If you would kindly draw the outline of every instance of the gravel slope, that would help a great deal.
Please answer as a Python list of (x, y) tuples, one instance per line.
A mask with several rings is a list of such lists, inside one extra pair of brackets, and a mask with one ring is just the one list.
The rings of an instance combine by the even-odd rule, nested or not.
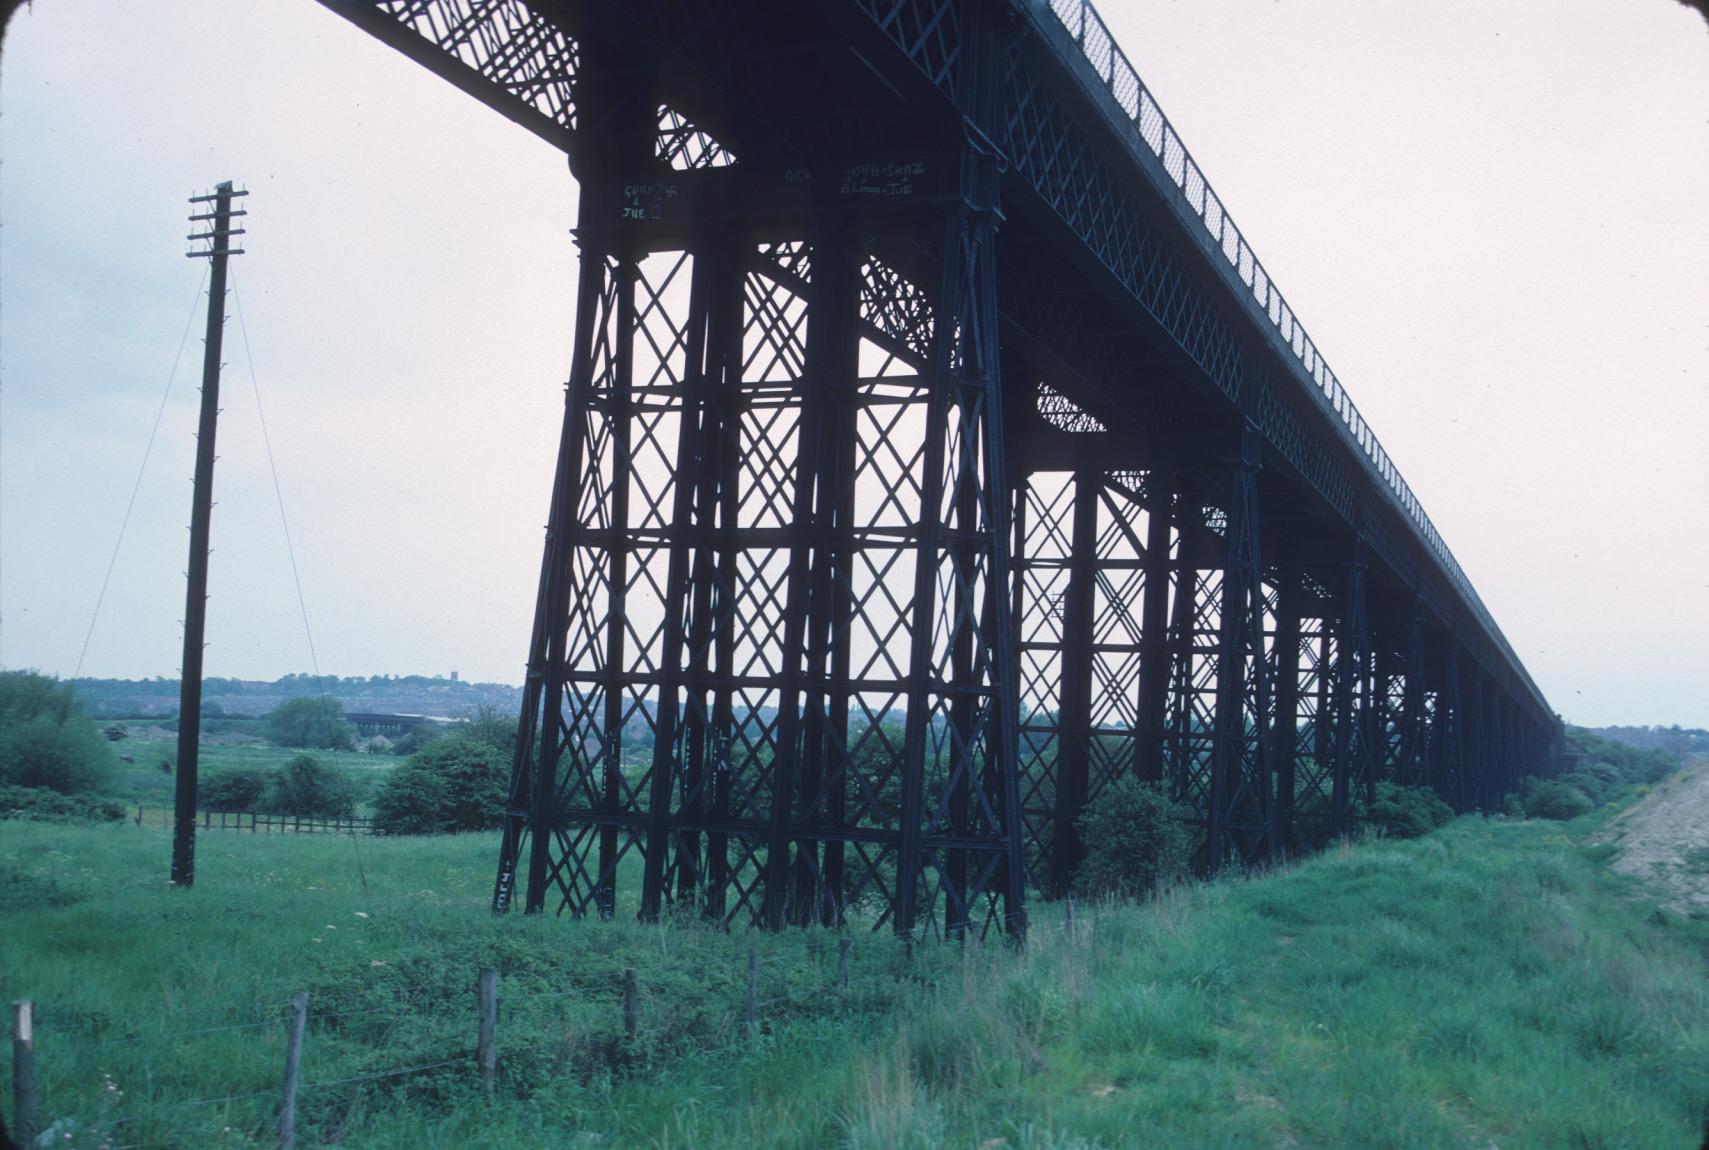
[(1701, 761), (1675, 774), (1614, 821), (1604, 840), (1618, 846), (1620, 852), (1611, 865), (1616, 871), (1634, 876), (1653, 887), (1672, 908), (1684, 914), (1709, 915), (1709, 764)]

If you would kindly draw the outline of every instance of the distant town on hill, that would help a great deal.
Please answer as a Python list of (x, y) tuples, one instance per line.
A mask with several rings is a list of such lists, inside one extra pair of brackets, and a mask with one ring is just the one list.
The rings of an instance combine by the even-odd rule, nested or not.
[[(449, 676), (393, 676), (345, 677), (290, 674), (273, 681), (212, 678), (203, 680), (203, 715), (263, 716), (288, 699), (323, 694), (339, 703), (345, 712), (378, 712), (451, 718), (470, 718), (485, 706), (511, 715), (520, 711), (521, 687), (512, 685), (461, 681), (454, 672)], [(73, 681), (79, 697), (92, 716), (104, 718), (166, 718), (178, 714), (179, 680), (160, 677), (139, 680), (80, 678)]]

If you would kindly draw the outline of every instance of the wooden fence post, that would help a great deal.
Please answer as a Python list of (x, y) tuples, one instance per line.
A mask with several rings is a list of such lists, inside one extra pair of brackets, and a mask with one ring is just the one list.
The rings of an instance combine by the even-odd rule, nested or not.
[(18, 1144), (25, 1147), (32, 1145), (36, 1136), (35, 1105), (35, 1081), (33, 1065), (33, 1002), (24, 998), (13, 1002), (13, 1099), (14, 1131)]
[(625, 1034), (628, 1039), (632, 1040), (636, 1038), (638, 1031), (638, 983), (635, 968), (631, 965), (626, 965), (624, 971), (623, 1002), (623, 1017)]
[(846, 990), (848, 985), (849, 961), (852, 940), (846, 936), (839, 939), (839, 950), (836, 977), (836, 985), (839, 990)]
[(484, 1089), (490, 1096), (494, 1091), (496, 1072), (497, 972), (492, 967), (482, 967), (478, 976), (478, 1005), (479, 1011), (478, 1058)]
[(282, 1150), (294, 1150), (296, 1142), (295, 1135), (296, 1100), (300, 1077), (300, 1060), (308, 1007), (308, 992), (300, 991), (293, 995), (287, 1041), (283, 1083), (282, 1107), (279, 1123), (279, 1139)]

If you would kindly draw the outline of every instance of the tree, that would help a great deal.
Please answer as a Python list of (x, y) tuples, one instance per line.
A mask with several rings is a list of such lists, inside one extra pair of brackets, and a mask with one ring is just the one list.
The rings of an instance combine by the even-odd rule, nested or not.
[(237, 768), (212, 773), (198, 780), (199, 803), (203, 808), (216, 811), (249, 812), (260, 810), (269, 788), (269, 774), (255, 768)]
[(465, 721), (456, 728), (456, 732), (491, 746), (507, 759), (514, 757), (519, 724), (519, 717), (514, 714), (506, 715), (491, 705), (483, 704), (478, 707), (476, 718)]
[(265, 729), (269, 740), (279, 746), (319, 749), (347, 749), (353, 744), (350, 725), (342, 718), (342, 705), (335, 700), (321, 697), (300, 697), (283, 702), (267, 716)]
[(392, 741), (390, 753), (402, 757), (411, 756), (442, 735), (436, 724), (422, 723), (408, 728), (398, 739)]
[(1077, 892), (1091, 897), (1104, 894), (1143, 895), (1186, 875), (1191, 845), (1184, 821), (1187, 813), (1157, 786), (1125, 776), (1110, 783), (1085, 809), (1075, 823), (1087, 853), (1074, 874)]
[(418, 834), (490, 829), (501, 824), (507, 797), (510, 756), (495, 746), (462, 732), (438, 737), (389, 774), (374, 801), (377, 829), (390, 834)]
[(271, 781), (270, 806), (278, 812), (308, 817), (337, 818), (347, 817), (354, 813), (356, 798), (356, 787), (345, 773), (307, 754), (300, 754), (279, 769)]
[(66, 793), (95, 790), (105, 782), (114, 767), (114, 754), (92, 718), (83, 711), (72, 686), (32, 671), (0, 672), (0, 785), (39, 787)]

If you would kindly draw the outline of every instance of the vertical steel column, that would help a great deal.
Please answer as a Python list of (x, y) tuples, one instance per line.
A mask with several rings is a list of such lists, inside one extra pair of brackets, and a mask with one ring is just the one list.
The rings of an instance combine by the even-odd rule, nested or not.
[[(853, 403), (858, 367), (859, 338), (857, 333), (859, 272), (841, 210), (827, 196), (817, 201), (810, 231), (812, 263), (804, 387), (816, 405), (803, 437), (800, 485), (812, 477), (810, 514), (806, 517), (811, 560), (801, 771), (812, 792), (803, 792), (804, 821), (823, 827), (826, 839), (816, 877), (798, 870), (796, 905), (802, 923), (816, 906), (819, 925), (837, 926), (845, 908), (844, 845), (838, 838), (846, 826), (849, 773), (847, 738), (848, 712), (848, 559), (843, 544), (853, 492)], [(818, 183), (828, 190), (833, 185), (828, 172)]]
[(1091, 723), (1093, 592), (1098, 573), (1096, 562), (1098, 494), (1104, 480), (1100, 470), (1085, 465), (1075, 472), (1073, 483), (1073, 513), (1061, 652), (1062, 684), (1053, 836), (1050, 869), (1050, 892), (1053, 898), (1067, 894), (1070, 877), (1084, 850), (1073, 825), (1087, 798)]
[(1521, 771), (1516, 736), (1516, 710), (1512, 697), (1503, 691), (1501, 695), (1499, 713), (1501, 717), (1499, 730), (1504, 762), (1504, 793), (1510, 793), (1519, 789)]
[[(807, 369), (810, 383), (803, 391), (791, 507), (792, 522), (783, 529), (788, 548), (777, 736), (772, 767), (772, 805), (768, 838), (763, 920), (770, 929), (780, 929), (788, 920), (803, 924), (810, 920), (819, 852), (806, 827), (818, 798), (819, 780), (803, 770), (801, 741), (805, 681), (803, 659), (810, 624), (816, 465), (826, 444), (821, 391), (811, 386), (811, 369)], [(791, 859), (792, 844), (799, 858)]]
[(1371, 636), (1372, 704), (1374, 738), (1371, 764), (1374, 781), (1395, 781), (1399, 775), (1404, 687), (1400, 658), (1391, 646), (1386, 627), (1380, 627), (1374, 619)]
[[(692, 578), (696, 559), (715, 538), (715, 525), (696, 505), (710, 481), (707, 463), (720, 457), (712, 441), (728, 436), (723, 415), (734, 401), (740, 362), (729, 357), (727, 343), (740, 328), (740, 311), (732, 315), (732, 302), (741, 300), (742, 272), (739, 250), (731, 233), (721, 230), (704, 233), (695, 244), (684, 333), (684, 363), (673, 473), (671, 519), (656, 530), (668, 549), (662, 641), (656, 671), (658, 690), (654, 713), (652, 759), (648, 792), (640, 914), (643, 922), (657, 919), (666, 895), (667, 865), (673, 845), (671, 826), (679, 779), (678, 764), (682, 738), (687, 713), (703, 712), (693, 648)], [(692, 847), (678, 862), (688, 862), (695, 852)]]
[(1332, 833), (1339, 836), (1348, 830), (1353, 789), (1363, 784), (1369, 769), (1366, 761), (1370, 753), (1370, 648), (1365, 587), (1366, 564), (1363, 541), (1355, 538), (1352, 560), (1344, 568), (1344, 598), (1335, 645), (1335, 744), (1331, 810)]
[(1207, 713), (1202, 700), (1205, 690), (1203, 663), (1209, 662), (1214, 685), (1216, 645), (1213, 637), (1208, 647), (1200, 647), (1201, 615), (1206, 608), (1207, 589), (1199, 568), (1199, 553), (1205, 548), (1206, 512), (1195, 485), (1182, 484), (1177, 492), (1177, 547), (1172, 565), (1173, 598), (1168, 634), (1170, 708), (1166, 733), (1166, 757), (1170, 797), (1189, 806), (1196, 821), (1203, 825), (1209, 809), (1209, 756), (1206, 740), (1213, 715)]
[(1409, 787), (1426, 785), (1429, 780), (1425, 757), (1428, 739), (1426, 724), (1424, 678), (1424, 626), (1422, 605), (1415, 605), (1408, 633), (1400, 724), (1400, 747), (1395, 784)]
[(1019, 756), (1016, 768), (1022, 779), (1020, 814), (1027, 860), (1033, 884), (1046, 891), (1052, 888), (1051, 860), (1058, 837), (1056, 797), (1062, 760), (1062, 647), (1068, 565), (1071, 561), (1072, 484), (1059, 473), (1033, 470), (1020, 479), (1014, 504), (1013, 552), (1016, 572), (1012, 594), (1012, 616), (1018, 631), (1015, 693), (1018, 711)]
[(1173, 519), (1174, 477), (1170, 469), (1158, 466), (1147, 475), (1147, 535), (1145, 553), (1137, 730), (1135, 748), (1137, 776), (1144, 782), (1159, 783), (1163, 782), (1170, 675), (1169, 604), (1171, 577), (1171, 527)]
[(611, 918), (615, 911), (617, 864), (622, 852), (621, 832), (616, 818), (624, 808), (623, 733), (625, 722), (622, 685), (629, 658), (626, 628), (632, 549), (629, 533), (632, 487), (629, 477), (634, 466), (633, 431), (637, 409), (634, 393), (634, 353), (636, 270), (634, 258), (619, 254), (615, 273), (617, 334), (609, 403), (612, 481), (609, 509), (613, 537), (607, 550), (610, 576), (608, 610), (604, 623), (604, 666), (609, 677), (603, 687), (598, 763), (601, 769), (599, 796), (603, 814), (607, 816), (599, 828), (594, 901), (600, 918)]
[[(997, 212), (995, 160), (969, 144), (962, 155), (962, 201), (944, 211), (938, 288), (933, 298), (920, 519), (912, 534), (916, 562), (912, 604), (894, 930), (908, 935), (918, 926), (930, 871), (935, 871), (944, 904), (943, 930), (954, 935), (969, 927), (976, 896), (1001, 897), (1008, 929), (1024, 932), (1024, 890), (1020, 846), (1010, 622), (1008, 497), (1003, 446), (994, 267)], [(959, 884), (964, 851), (977, 855), (963, 886)]]
[(1435, 728), (1431, 742), (1430, 785), (1459, 814), (1466, 809), (1463, 792), (1459, 729), (1462, 723), (1460, 685), (1459, 649), (1450, 634), (1446, 639), (1447, 645), (1433, 719)]
[[(563, 689), (570, 604), (571, 552), (569, 537), (581, 489), (580, 472), (584, 436), (583, 405), (593, 367), (595, 328), (607, 295), (607, 255), (589, 247), (590, 236), (584, 231), (578, 237), (582, 247), (570, 378), (565, 389), (565, 407), (552, 490), (500, 856), (492, 904), (498, 914), (511, 909), (523, 846), (531, 836), (524, 913), (539, 913), (543, 908), (552, 842), (557, 825), (557, 765), (563, 749)], [(589, 221), (589, 198), (582, 199), (579, 209), (584, 230)], [(534, 761), (536, 734), (539, 738), (539, 761)]]
[(1463, 776), (1462, 793), (1470, 808), (1488, 810), (1492, 807), (1488, 777), (1488, 757), (1485, 751), (1484, 687), (1481, 668), (1474, 657), (1462, 663), (1462, 685), (1461, 698), (1464, 709), (1460, 732), (1460, 758)]
[(1255, 445), (1249, 445), (1233, 474), (1225, 532), (1219, 620), (1216, 700), (1212, 745), (1210, 799), (1207, 826), (1207, 869), (1213, 872), (1222, 865), (1231, 845), (1245, 862), (1272, 858), (1275, 850), (1274, 807), (1268, 758), (1269, 692), (1265, 646), (1265, 602), (1262, 580)]
[(1303, 596), (1300, 570), (1294, 563), (1281, 564), (1275, 639), (1273, 651), (1275, 690), (1271, 753), (1275, 778), (1275, 815), (1276, 849), (1285, 852), (1294, 848), (1295, 784), (1299, 729)]

